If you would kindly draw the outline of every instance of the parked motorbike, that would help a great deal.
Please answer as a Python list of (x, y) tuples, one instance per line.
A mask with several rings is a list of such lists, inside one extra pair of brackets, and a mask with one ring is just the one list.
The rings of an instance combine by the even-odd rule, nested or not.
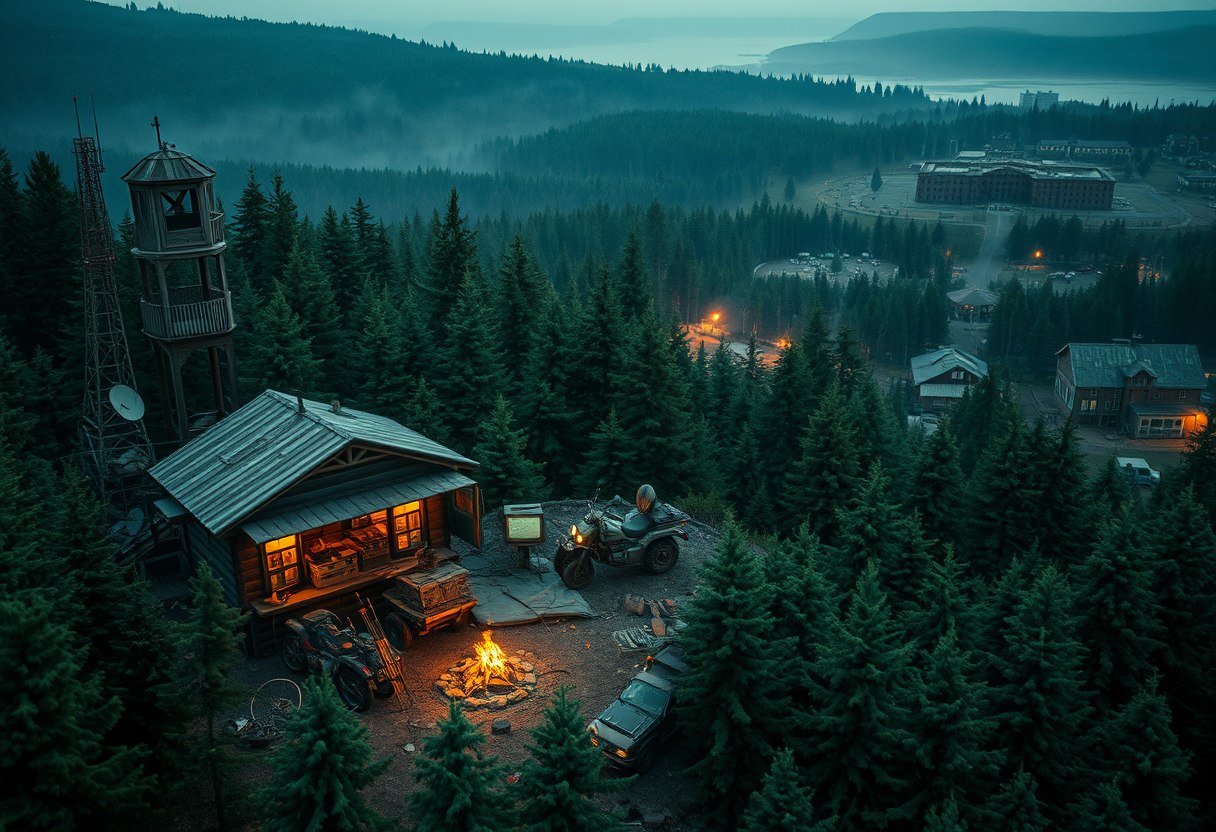
[(362, 711), (370, 707), (372, 694), (384, 700), (394, 694), (391, 670), (385, 667), (376, 643), (368, 634), (355, 632), (353, 627), (342, 627), (340, 619), (331, 611), (320, 609), (286, 621), (289, 632), (281, 646), (281, 656), (285, 665), (293, 672), (300, 673), (307, 671), (330, 676), (342, 701), (352, 709)]
[(651, 574), (661, 574), (670, 571), (677, 564), (679, 553), (677, 538), (689, 539), (684, 527), (691, 518), (683, 511), (658, 501), (651, 486), (643, 485), (638, 490), (633, 507), (618, 495), (601, 509), (595, 509), (595, 497), (588, 501), (588, 509), (581, 522), (571, 526), (569, 536), (559, 536), (553, 567), (567, 586), (578, 590), (588, 585), (594, 576), (594, 562), (616, 567), (640, 564)]

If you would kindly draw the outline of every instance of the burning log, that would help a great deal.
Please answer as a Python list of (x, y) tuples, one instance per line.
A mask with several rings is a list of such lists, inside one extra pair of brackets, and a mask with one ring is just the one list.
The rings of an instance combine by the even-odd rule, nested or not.
[(509, 656), (492, 640), (492, 632), (488, 630), (483, 633), (482, 641), (473, 645), (474, 656), (463, 659), (439, 677), (435, 684), (448, 698), (461, 700), (466, 708), (488, 707), (498, 709), (526, 698), (535, 687), (537, 679), (534, 666), (519, 656)]

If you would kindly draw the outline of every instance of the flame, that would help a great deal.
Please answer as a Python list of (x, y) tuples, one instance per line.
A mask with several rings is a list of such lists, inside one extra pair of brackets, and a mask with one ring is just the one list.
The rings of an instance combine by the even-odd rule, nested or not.
[(711, 316), (712, 322), (716, 323), (720, 320), (721, 316), (720, 312), (714, 312)]
[(474, 646), (479, 669), (484, 678), (484, 686), (488, 688), (491, 678), (497, 675), (501, 678), (506, 678), (506, 655), (498, 645), (492, 641), (492, 631), (486, 630), (483, 634), (483, 642)]

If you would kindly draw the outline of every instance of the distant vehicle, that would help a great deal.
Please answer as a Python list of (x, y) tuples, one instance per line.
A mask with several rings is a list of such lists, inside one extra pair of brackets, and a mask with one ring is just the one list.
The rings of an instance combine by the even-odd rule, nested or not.
[(1160, 483), (1161, 474), (1150, 466), (1143, 458), (1116, 457), (1116, 463), (1119, 468), (1129, 479), (1133, 484), (1147, 486), (1151, 488), (1155, 487)]
[(649, 768), (660, 746), (674, 731), (672, 694), (676, 679), (689, 668), (681, 649), (671, 644), (664, 646), (647, 660), (643, 670), (636, 674), (614, 702), (588, 725), (591, 743), (600, 749), (610, 763), (620, 768), (641, 772)]

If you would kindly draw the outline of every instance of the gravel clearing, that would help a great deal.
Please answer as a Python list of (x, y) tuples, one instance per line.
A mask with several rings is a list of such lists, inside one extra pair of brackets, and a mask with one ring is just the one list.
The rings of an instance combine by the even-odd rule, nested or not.
[[(695, 592), (698, 567), (714, 553), (718, 532), (694, 521), (687, 525), (689, 541), (680, 541), (679, 563), (668, 574), (653, 576), (639, 566), (618, 569), (597, 564), (595, 578), (583, 592), (596, 617), (543, 622), (493, 629), (493, 638), (509, 656), (517, 656), (535, 666), (537, 688), (524, 700), (499, 710), (476, 709), (467, 713), (487, 737), (485, 749), (508, 763), (508, 773), (517, 771), (528, 756), (527, 745), (544, 709), (560, 686), (569, 685), (588, 722), (612, 701), (645, 660), (646, 650), (622, 650), (612, 636), (615, 630), (649, 626), (650, 612), (640, 617), (624, 610), (626, 594), (642, 595), (651, 600), (670, 599), (682, 610)], [(465, 657), (473, 655), (473, 644), (481, 640), (481, 630), (472, 625), (458, 631), (444, 630), (418, 639), (405, 656), (409, 697), (378, 701), (359, 717), (368, 728), (376, 753), (393, 759), (389, 768), (368, 790), (369, 803), (386, 816), (406, 820), (407, 795), (416, 788), (412, 758), (420, 753), (425, 738), (434, 733), (436, 721), (447, 714), (448, 702), (433, 682)], [(699, 828), (687, 819), (695, 799), (695, 786), (684, 771), (692, 761), (688, 753), (674, 746), (660, 753), (650, 771), (627, 782), (620, 791), (602, 797), (605, 806), (613, 806), (637, 819), (669, 818), (660, 828), (678, 832)], [(547, 542), (533, 552), (551, 560), (557, 537), (586, 512), (586, 501), (545, 503)], [(503, 544), (500, 518), (492, 513), (483, 517), (483, 552), (504, 572), (515, 567), (515, 552)], [(253, 688), (267, 679), (291, 676), (278, 657), (244, 661), (237, 669), (238, 677)], [(491, 722), (501, 719), (510, 721), (509, 734), (491, 733)], [(257, 764), (249, 776), (258, 778)], [(249, 752), (263, 757), (269, 752)]]

